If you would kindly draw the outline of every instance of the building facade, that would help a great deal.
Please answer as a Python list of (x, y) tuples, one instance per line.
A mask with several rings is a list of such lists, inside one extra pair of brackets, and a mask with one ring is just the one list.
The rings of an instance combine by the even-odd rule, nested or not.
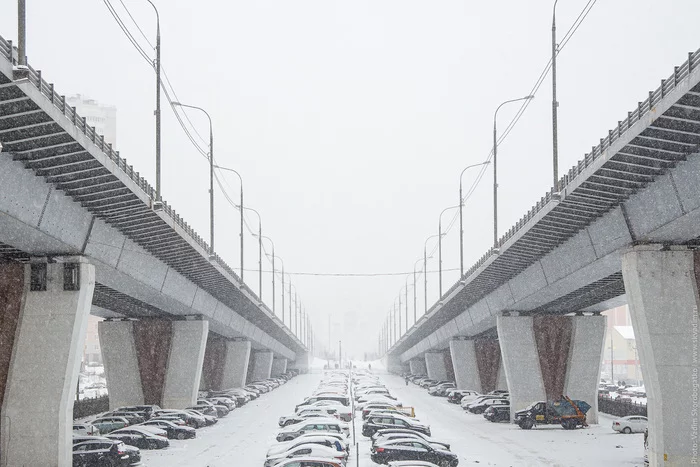
[(82, 117), (85, 117), (87, 125), (95, 128), (96, 133), (104, 136), (105, 142), (116, 146), (117, 129), (116, 118), (116, 107), (114, 106), (101, 104), (97, 101), (86, 97), (82, 95), (78, 94), (66, 98), (67, 104), (76, 108), (77, 113)]

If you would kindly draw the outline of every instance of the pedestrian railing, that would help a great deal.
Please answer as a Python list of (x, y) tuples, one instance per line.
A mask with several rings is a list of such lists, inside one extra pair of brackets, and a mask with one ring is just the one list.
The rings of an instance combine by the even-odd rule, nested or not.
[(598, 411), (604, 413), (618, 417), (633, 416), (647, 416), (647, 405), (626, 399), (614, 399), (608, 396), (600, 395), (598, 397)]

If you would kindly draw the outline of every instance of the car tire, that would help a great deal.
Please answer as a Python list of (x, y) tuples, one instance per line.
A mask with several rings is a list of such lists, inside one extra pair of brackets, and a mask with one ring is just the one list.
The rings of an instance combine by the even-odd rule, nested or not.
[(178, 432), (180, 433), (177, 433), (176, 438), (179, 440), (184, 440), (186, 438), (186, 434), (182, 432)]
[(534, 424), (532, 420), (528, 419), (524, 419), (519, 425), (521, 429), (525, 429), (528, 430), (532, 428)]
[(631, 434), (632, 432), (631, 428), (630, 427), (626, 427), (621, 431), (625, 434)]

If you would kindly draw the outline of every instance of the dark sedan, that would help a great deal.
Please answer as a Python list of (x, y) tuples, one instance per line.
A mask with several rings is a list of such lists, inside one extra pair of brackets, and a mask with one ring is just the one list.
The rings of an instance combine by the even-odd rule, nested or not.
[(162, 449), (169, 446), (169, 442), (167, 438), (150, 433), (144, 429), (127, 428), (115, 431), (105, 437), (112, 439), (121, 441), (126, 444), (143, 449)]
[(140, 426), (153, 426), (165, 430), (169, 439), (190, 439), (196, 437), (196, 430), (193, 428), (179, 425), (167, 420), (154, 419), (141, 424)]
[[(135, 462), (132, 455), (128, 452), (124, 443), (120, 441), (108, 439), (94, 439), (75, 444), (73, 446), (73, 452), (72, 467), (86, 467), (96, 465), (127, 466)], [(140, 454), (136, 454), (136, 455), (140, 461)]]
[(432, 445), (426, 442), (415, 439), (408, 439), (396, 439), (373, 445), (371, 449), (371, 457), (372, 461), (380, 464), (385, 464), (391, 461), (409, 460), (424, 461), (431, 462), (441, 467), (456, 467), (459, 462), (457, 455), (449, 451), (443, 449), (436, 445)]
[(430, 436), (431, 434), (429, 426), (425, 425), (414, 419), (401, 415), (391, 414), (371, 415), (371, 413), (366, 422), (363, 424), (362, 431), (363, 436), (371, 437), (378, 430), (390, 428), (402, 428), (420, 432)]

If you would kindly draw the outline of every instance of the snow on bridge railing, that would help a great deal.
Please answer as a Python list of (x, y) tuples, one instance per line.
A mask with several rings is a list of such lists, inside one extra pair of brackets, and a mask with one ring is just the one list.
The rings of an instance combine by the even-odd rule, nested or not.
[[(65, 117), (106, 155), (124, 173), (150, 198), (151, 202), (155, 201), (155, 190), (138, 172), (134, 170), (132, 165), (128, 165), (126, 159), (119, 156), (119, 152), (114, 150), (110, 143), (105, 143), (103, 135), (99, 135), (94, 128), (87, 125), (86, 119), (78, 115), (75, 108), (66, 104), (66, 97), (57, 93), (54, 88), (53, 83), (49, 83), (43, 79), (41, 71), (34, 69), (28, 64), (29, 76), (29, 82), (35, 86)], [(209, 247), (205, 240), (170, 207), (167, 202), (163, 201), (164, 211), (177, 225), (205, 251), (209, 251)], [(6, 40), (0, 35), (0, 54), (13, 64), (13, 48), (12, 41)], [(217, 255), (215, 257), (221, 266), (241, 283), (239, 276)]]

